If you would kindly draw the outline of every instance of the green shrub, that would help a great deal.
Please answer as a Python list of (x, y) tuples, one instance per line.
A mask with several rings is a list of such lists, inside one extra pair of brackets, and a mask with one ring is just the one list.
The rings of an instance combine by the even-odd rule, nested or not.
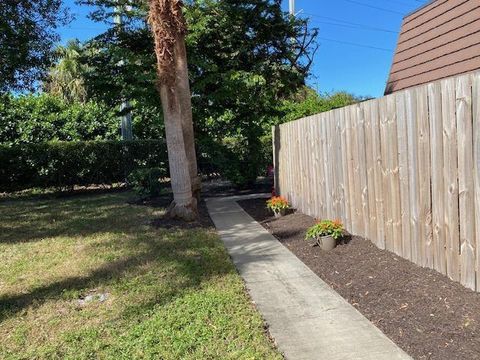
[(136, 140), (134, 141), (98, 141), (76, 142), (54, 142), (9, 146), (0, 146), (0, 191), (12, 191), (35, 187), (44, 188), (48, 187), (67, 188), (76, 185), (110, 184), (124, 181), (133, 170), (141, 168), (165, 167), (167, 160), (166, 142), (159, 140)]
[(119, 140), (119, 119), (116, 111), (101, 103), (92, 102), (82, 103), (68, 103), (58, 97), (47, 94), (14, 96), (6, 94), (0, 96), (0, 144), (7, 145), (38, 143), (53, 141), (81, 141), (104, 140)]
[(261, 139), (255, 139), (255, 142), (249, 142), (235, 138), (231, 137), (217, 141), (207, 138), (201, 139), (198, 147), (199, 167), (201, 172), (205, 174), (217, 173), (224, 178), (230, 181), (236, 186), (241, 188), (249, 186), (253, 184), (258, 176), (263, 174), (268, 166), (271, 162), (271, 155), (266, 157), (262, 147)]
[(160, 195), (164, 189), (164, 183), (160, 181), (168, 174), (165, 168), (154, 167), (156, 168), (147, 168), (134, 170), (129, 176), (128, 179), (134, 190), (136, 192), (143, 197), (154, 197)]
[(304, 92), (300, 92), (295, 98), (282, 101), (279, 106), (280, 118), (276, 123), (283, 123), (296, 120), (297, 119), (343, 107), (366, 100), (368, 97), (359, 97), (345, 92), (327, 93), (319, 94), (312, 89), (306, 88)]

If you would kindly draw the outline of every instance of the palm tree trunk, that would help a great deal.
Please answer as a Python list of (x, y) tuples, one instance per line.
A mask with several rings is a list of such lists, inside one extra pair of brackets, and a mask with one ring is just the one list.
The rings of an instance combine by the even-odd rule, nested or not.
[(197, 216), (197, 200), (193, 193), (196, 189), (197, 167), (195, 154), (190, 93), (188, 79), (187, 60), (185, 46), (185, 38), (186, 26), (182, 11), (182, 0), (149, 0), (150, 10), (149, 19), (154, 37), (157, 60), (158, 86), (161, 98), (164, 115), (171, 182), (174, 200), (168, 210), (168, 215), (190, 221), (194, 220)]
[(189, 163), (186, 150), (182, 124), (182, 113), (179, 98), (176, 93), (164, 85), (161, 85), (160, 91), (164, 116), (169, 164), (171, 182), (174, 199), (168, 210), (167, 215), (174, 218), (180, 218), (189, 221), (193, 221), (197, 216), (197, 201), (192, 192), (192, 187)]
[(177, 56), (176, 67), (177, 81), (176, 85), (178, 94), (182, 116), (182, 125), (187, 158), (189, 166), (189, 171), (191, 182), (193, 196), (199, 199), (201, 188), (201, 180), (198, 174), (197, 161), (195, 148), (194, 132), (191, 99), (191, 94), (189, 82), (188, 72), (187, 57), (184, 36), (182, 35), (180, 40), (176, 42), (175, 52)]

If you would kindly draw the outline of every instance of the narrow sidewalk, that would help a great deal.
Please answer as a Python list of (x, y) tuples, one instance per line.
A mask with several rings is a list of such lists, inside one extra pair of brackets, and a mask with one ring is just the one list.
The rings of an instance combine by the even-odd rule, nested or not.
[(269, 330), (279, 349), (287, 359), (296, 360), (310, 359), (331, 360), (343, 359), (347, 360), (364, 359), (379, 360), (412, 359), (381, 332), (352, 306), (333, 290), (267, 231), (247, 214), (235, 201), (268, 196), (249, 195), (223, 198), (211, 198), (206, 200), (209, 213), (234, 263), (245, 282), (250, 295), (255, 304), (269, 326)]

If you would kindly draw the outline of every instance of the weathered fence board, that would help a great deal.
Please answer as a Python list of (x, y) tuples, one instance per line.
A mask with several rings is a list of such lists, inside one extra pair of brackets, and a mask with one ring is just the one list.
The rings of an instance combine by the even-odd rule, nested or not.
[(474, 235), (475, 231), (474, 212), (473, 185), (473, 153), (472, 120), (471, 81), (470, 77), (461, 77), (457, 79), (456, 96), (456, 112), (458, 143), (458, 163), (459, 197), (460, 241), (461, 284), (474, 290), (476, 285), (475, 273), (468, 270), (475, 267), (475, 252)]
[(421, 264), (421, 253), (419, 248), (421, 233), (419, 221), (420, 205), (420, 196), (418, 160), (417, 156), (418, 152), (417, 131), (417, 117), (416, 94), (416, 89), (406, 93), (406, 109), (408, 148), (408, 159), (409, 167), (408, 174), (409, 182), (410, 216), (410, 231), (412, 258), (412, 261), (418, 264)]
[(476, 282), (476, 290), (480, 292), (480, 101), (479, 103), (480, 95), (480, 73), (476, 73), (473, 77), (472, 95), (473, 107), (473, 135), (474, 157), (474, 173), (473, 177), (474, 183), (474, 197), (473, 195), (475, 206), (475, 237), (476, 251), (475, 256)]
[(444, 200), (443, 159), (443, 132), (441, 87), (439, 82), (428, 85), (429, 109), (430, 122), (431, 154), (431, 175), (433, 180), (431, 184), (432, 202), (435, 206), (432, 206), (432, 230), (434, 253), (434, 269), (443, 274), (446, 274), (445, 235)]
[(420, 256), (421, 260), (420, 265), (433, 268), (433, 249), (432, 238), (431, 215), (431, 179), (430, 156), (430, 133), (428, 117), (428, 94), (427, 87), (421, 87), (417, 89), (417, 113), (418, 121), (417, 125), (418, 153), (419, 185), (420, 189), (419, 206), (420, 240)]
[(379, 104), (380, 128), (381, 150), (381, 162), (382, 182), (382, 186), (381, 190), (383, 193), (384, 226), (385, 236), (385, 249), (393, 252), (393, 221), (390, 183), (389, 179), (391, 172), (390, 164), (388, 155), (390, 147), (389, 138), (387, 108), (387, 98), (381, 98)]
[(377, 246), (382, 249), (385, 249), (385, 239), (384, 216), (384, 200), (382, 188), (382, 161), (381, 152), (380, 129), (379, 106), (378, 101), (370, 101), (370, 115), (372, 127), (369, 137), (372, 141), (372, 148), (374, 163), (374, 175), (375, 197), (375, 210), (377, 222)]
[(365, 131), (364, 127), (365, 123), (365, 113), (363, 104), (359, 104), (357, 107), (357, 143), (358, 165), (358, 177), (356, 178), (360, 186), (360, 197), (361, 205), (362, 225), (364, 237), (369, 235), (369, 217), (368, 200), (367, 177), (366, 152), (365, 139)]
[(398, 142), (399, 164), (400, 188), (401, 217), (402, 227), (402, 256), (408, 260), (412, 260), (411, 241), (410, 221), (409, 174), (408, 151), (408, 138), (406, 118), (406, 111), (405, 94), (400, 92), (397, 96), (397, 103), (396, 107), (397, 111), (397, 132)]
[(451, 78), (442, 81), (442, 109), (444, 144), (444, 166), (445, 222), (445, 226), (447, 249), (447, 275), (452, 279), (458, 281), (460, 278), (459, 255), (459, 240), (458, 177), (458, 151), (456, 133), (456, 111), (455, 106), (456, 102), (455, 95), (455, 79)]
[(346, 108), (344, 113), (345, 117), (345, 123), (347, 142), (346, 150), (347, 154), (348, 181), (348, 185), (350, 189), (349, 194), (349, 199), (351, 222), (352, 222), (351, 226), (352, 232), (358, 233), (358, 223), (359, 219), (358, 215), (356, 211), (356, 203), (355, 205), (356, 197), (355, 195), (356, 193), (354, 175), (354, 161), (353, 159), (354, 145), (351, 140), (353, 135), (351, 107)]
[(389, 148), (389, 157), (391, 172), (390, 177), (391, 199), (392, 203), (393, 251), (397, 254), (401, 256), (402, 252), (401, 212), (400, 195), (400, 181), (399, 174), (398, 155), (397, 132), (396, 109), (396, 101), (395, 97), (388, 97), (387, 102), (388, 119), (390, 143)]
[(351, 233), (368, 238), (380, 248), (385, 248), (421, 266), (433, 268), (468, 287), (480, 291), (480, 181), (480, 72), (447, 79), (395, 93), (389, 96), (315, 115), (276, 127), (273, 132), (276, 182), (277, 191), (288, 198), (294, 207), (317, 218), (340, 218)]
[(343, 209), (343, 221), (345, 225), (351, 228), (352, 224), (351, 219), (350, 196), (349, 176), (348, 169), (348, 164), (347, 135), (346, 126), (343, 125), (346, 123), (345, 112), (343, 108), (338, 110), (339, 117), (338, 124), (339, 122), (341, 141), (341, 152), (342, 174)]
[(367, 187), (368, 191), (368, 211), (367, 215), (369, 224), (368, 225), (368, 232), (365, 236), (376, 244), (378, 243), (377, 222), (375, 187), (375, 173), (374, 169), (376, 165), (375, 162), (375, 155), (373, 149), (373, 140), (371, 136), (373, 123), (371, 116), (371, 102), (364, 102), (365, 123), (364, 136), (365, 136), (366, 166)]

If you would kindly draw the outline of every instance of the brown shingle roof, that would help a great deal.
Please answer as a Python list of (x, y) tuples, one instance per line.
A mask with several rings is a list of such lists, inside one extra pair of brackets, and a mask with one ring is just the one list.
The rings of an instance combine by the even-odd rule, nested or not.
[(406, 88), (434, 81), (440, 79), (480, 69), (480, 0), (435, 0), (403, 18), (404, 19), (385, 92), (387, 94)]

